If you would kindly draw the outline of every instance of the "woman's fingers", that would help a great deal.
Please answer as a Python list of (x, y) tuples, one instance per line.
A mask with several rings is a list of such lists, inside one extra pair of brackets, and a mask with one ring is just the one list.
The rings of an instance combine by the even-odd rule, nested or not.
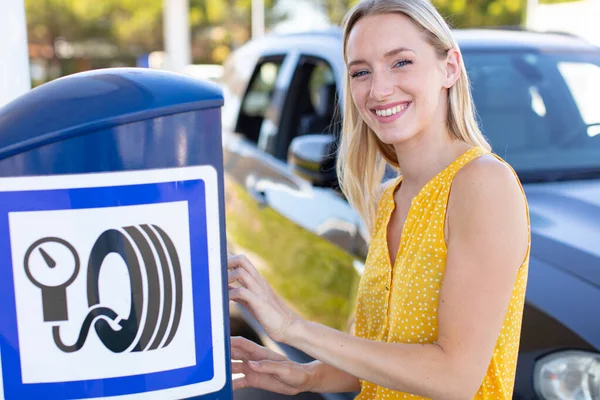
[(249, 387), (245, 377), (238, 377), (232, 380), (232, 387), (233, 391)]
[(251, 341), (241, 336), (232, 336), (230, 339), (232, 348), (236, 348), (244, 351), (250, 354), (252, 354), (256, 349), (256, 347), (262, 347)]
[(249, 366), (248, 368), (247, 362), (234, 362), (232, 361), (231, 365), (232, 373), (235, 374), (248, 374)]
[(246, 362), (252, 359), (252, 356), (240, 349), (236, 349), (232, 348), (231, 351), (231, 359), (234, 360), (238, 360)]
[(235, 282), (239, 282), (248, 289), (252, 290), (258, 287), (258, 283), (256, 281), (246, 270), (239, 268), (228, 271), (228, 282), (230, 285)]
[(237, 336), (231, 338), (231, 346), (232, 358), (245, 361), (250, 360), (263, 360), (284, 361), (288, 359), (284, 356), (265, 347), (259, 345), (243, 337)]
[[(228, 257), (229, 279), (229, 299), (246, 307), (250, 313), (263, 327), (268, 335), (273, 339), (277, 341), (284, 341), (287, 332), (286, 331), (296, 317), (279, 298), (267, 282), (244, 255)], [(241, 282), (243, 286), (235, 287), (231, 282)]]
[(293, 367), (297, 369), (297, 364), (293, 365), (292, 363), (285, 361), (276, 361), (264, 360), (259, 362), (255, 361), (249, 361), (248, 365), (254, 371), (266, 374), (272, 374), (277, 376), (283, 378), (289, 377), (292, 373), (292, 369)]
[(298, 388), (281, 381), (274, 375), (266, 374), (253, 371), (248, 367), (246, 363), (235, 363), (231, 365), (239, 364), (241, 365), (232, 367), (232, 370), (240, 372), (233, 372), (239, 374), (244, 374), (244, 376), (233, 379), (232, 385), (234, 391), (240, 389), (250, 387), (288, 395), (293, 395), (301, 392)]
[(242, 269), (248, 272), (256, 281), (261, 281), (262, 277), (255, 267), (245, 255), (234, 255), (228, 257), (228, 270), (237, 269)]
[(232, 361), (231, 364), (232, 375), (233, 374), (243, 374), (245, 369), (245, 362), (236, 362)]
[(242, 337), (231, 337), (231, 354), (232, 360), (240, 360), (231, 362), (232, 373), (238, 375), (233, 381), (233, 390), (251, 387), (289, 395), (293, 395), (305, 390), (308, 386), (308, 373), (303, 365), (291, 361), (282, 355)]
[(248, 365), (250, 369), (260, 374), (273, 376), (279, 381), (286, 385), (296, 388), (302, 388), (306, 386), (308, 378), (307, 372), (302, 365), (289, 361), (279, 361), (263, 360), (259, 362), (249, 360)]
[(258, 300), (256, 294), (249, 290), (245, 287), (240, 287), (236, 288), (231, 288), (229, 291), (229, 299), (236, 302), (242, 302), (248, 304), (252, 307)]

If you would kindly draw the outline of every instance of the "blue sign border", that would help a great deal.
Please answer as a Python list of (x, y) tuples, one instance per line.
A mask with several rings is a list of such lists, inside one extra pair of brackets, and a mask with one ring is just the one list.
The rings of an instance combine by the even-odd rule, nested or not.
[[(37, 399), (92, 398), (135, 394), (168, 389), (210, 381), (214, 376), (213, 336), (210, 302), (209, 268), (207, 255), (208, 249), (206, 203), (206, 183), (201, 179), (183, 181), (119, 186), (9, 192), (0, 192), (0, 340), (4, 393), (6, 399)], [(173, 370), (132, 376), (59, 383), (23, 384), (21, 376), (21, 365), (17, 327), (15, 296), (8, 218), (8, 212), (63, 210), (111, 207), (166, 203), (188, 201), (192, 274), (192, 280), (196, 357), (196, 365)]]

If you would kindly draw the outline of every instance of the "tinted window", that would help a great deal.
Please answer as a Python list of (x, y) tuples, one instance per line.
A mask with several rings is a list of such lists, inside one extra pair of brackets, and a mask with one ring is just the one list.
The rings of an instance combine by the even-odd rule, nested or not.
[(333, 70), (329, 63), (322, 59), (312, 56), (302, 56), (294, 72), (282, 117), (279, 142), (273, 154), (284, 161), (287, 157), (287, 153), (290, 144), (294, 137), (311, 134), (334, 134), (339, 127), (339, 117), (337, 98), (337, 87)]
[(600, 174), (600, 53), (556, 54), (544, 54), (515, 52), (465, 53), (465, 63), (471, 80), (476, 109), (484, 134), (491, 143), (494, 151), (511, 163), (526, 180), (575, 178), (584, 173)]
[(244, 96), (246, 89), (255, 69), (255, 65), (260, 57), (260, 49), (255, 47), (251, 42), (232, 53), (223, 66), (223, 75), (218, 82), (222, 86), (225, 103), (222, 110), (222, 116), (223, 128), (229, 131), (235, 130), (237, 120), (241, 102)]
[(243, 134), (253, 142), (257, 143), (260, 134), (262, 125), (274, 95), (276, 82), (283, 59), (272, 60), (264, 61), (258, 64), (250, 82), (240, 109), (239, 118), (237, 124), (236, 131)]
[(242, 105), (242, 112), (249, 116), (259, 116), (264, 117), (270, 103), (271, 97), (274, 91), (276, 79), (281, 65), (280, 63), (272, 62), (267, 62), (259, 66), (258, 71), (250, 85), (243, 104)]

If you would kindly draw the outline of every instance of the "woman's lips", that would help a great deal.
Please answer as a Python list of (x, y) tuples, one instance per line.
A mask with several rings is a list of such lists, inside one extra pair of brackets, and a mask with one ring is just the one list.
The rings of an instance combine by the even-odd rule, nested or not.
[(394, 121), (400, 118), (406, 111), (410, 106), (413, 102), (403, 102), (405, 103), (390, 104), (389, 106), (385, 106), (385, 108), (379, 107), (376, 109), (371, 109), (371, 111), (377, 120), (382, 123), (389, 123)]

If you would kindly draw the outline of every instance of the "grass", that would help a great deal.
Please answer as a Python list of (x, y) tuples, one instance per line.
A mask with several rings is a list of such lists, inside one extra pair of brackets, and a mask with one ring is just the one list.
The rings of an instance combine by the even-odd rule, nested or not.
[(247, 254), (276, 292), (297, 312), (305, 318), (341, 330), (347, 330), (349, 320), (354, 310), (355, 300), (359, 277), (352, 265), (354, 257), (332, 243), (297, 225), (269, 207), (260, 208), (254, 199), (236, 183), (226, 177), (226, 217), (228, 242)]

